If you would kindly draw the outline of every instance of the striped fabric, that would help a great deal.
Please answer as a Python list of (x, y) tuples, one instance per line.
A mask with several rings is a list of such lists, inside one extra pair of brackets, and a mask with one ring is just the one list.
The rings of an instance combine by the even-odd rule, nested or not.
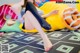
[(14, 11), (10, 9), (10, 5), (5, 4), (1, 6), (0, 7), (0, 27), (1, 29), (4, 25), (6, 21), (6, 20), (5, 16), (8, 15), (12, 16), (11, 17), (11, 19), (15, 20), (19, 17), (15, 14), (17, 13), (14, 13)]

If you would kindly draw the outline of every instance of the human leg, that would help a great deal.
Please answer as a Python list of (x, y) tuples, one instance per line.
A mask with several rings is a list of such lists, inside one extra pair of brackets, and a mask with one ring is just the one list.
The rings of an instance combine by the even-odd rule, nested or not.
[[(24, 16), (25, 17), (24, 19), (25, 19), (25, 21), (27, 21), (27, 18), (31, 24), (33, 25), (33, 27), (35, 27), (39, 31), (40, 35), (43, 40), (44, 43), (44, 49), (45, 49), (45, 51), (49, 51), (52, 46), (52, 44), (45, 33), (44, 32), (41, 27), (38, 21), (37, 21), (37, 19), (34, 17), (32, 13), (29, 11), (26, 12), (26, 15)], [(25, 23), (25, 25), (28, 25)], [(26, 27), (26, 26), (25, 26)], [(27, 28), (26, 29), (27, 29)]]

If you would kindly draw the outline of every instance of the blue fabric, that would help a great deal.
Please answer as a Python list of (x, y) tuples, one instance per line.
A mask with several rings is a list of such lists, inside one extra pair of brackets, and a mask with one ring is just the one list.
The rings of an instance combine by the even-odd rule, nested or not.
[(22, 9), (21, 14), (22, 17), (25, 13), (25, 9)]
[(51, 28), (51, 26), (39, 15), (36, 8), (35, 7), (31, 2), (27, 2), (25, 13), (28, 9), (31, 13), (32, 13), (39, 22), (42, 27), (47, 30), (50, 30)]
[(35, 2), (37, 3), (39, 7), (43, 5), (44, 3), (49, 1), (50, 0), (45, 0), (43, 3), (42, 0), (39, 0), (42, 2), (40, 3)]

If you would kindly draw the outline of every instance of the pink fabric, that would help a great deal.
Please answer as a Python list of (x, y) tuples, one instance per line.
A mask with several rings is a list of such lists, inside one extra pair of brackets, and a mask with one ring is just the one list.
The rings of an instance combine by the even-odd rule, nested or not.
[(0, 27), (1, 29), (4, 25), (6, 21), (3, 17), (7, 16), (5, 15), (10, 15), (11, 17), (11, 19), (16, 20), (18, 17), (16, 13), (12, 10), (11, 11), (10, 5), (5, 4), (1, 6), (0, 7)]

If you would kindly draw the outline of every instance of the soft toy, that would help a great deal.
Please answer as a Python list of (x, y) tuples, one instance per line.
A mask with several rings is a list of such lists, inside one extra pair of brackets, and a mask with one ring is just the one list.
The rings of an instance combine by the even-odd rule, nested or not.
[(79, 28), (80, 28), (80, 14), (77, 9), (73, 8), (68, 8), (63, 11), (63, 15), (64, 21), (63, 21), (66, 27), (71, 30), (75, 30)]

